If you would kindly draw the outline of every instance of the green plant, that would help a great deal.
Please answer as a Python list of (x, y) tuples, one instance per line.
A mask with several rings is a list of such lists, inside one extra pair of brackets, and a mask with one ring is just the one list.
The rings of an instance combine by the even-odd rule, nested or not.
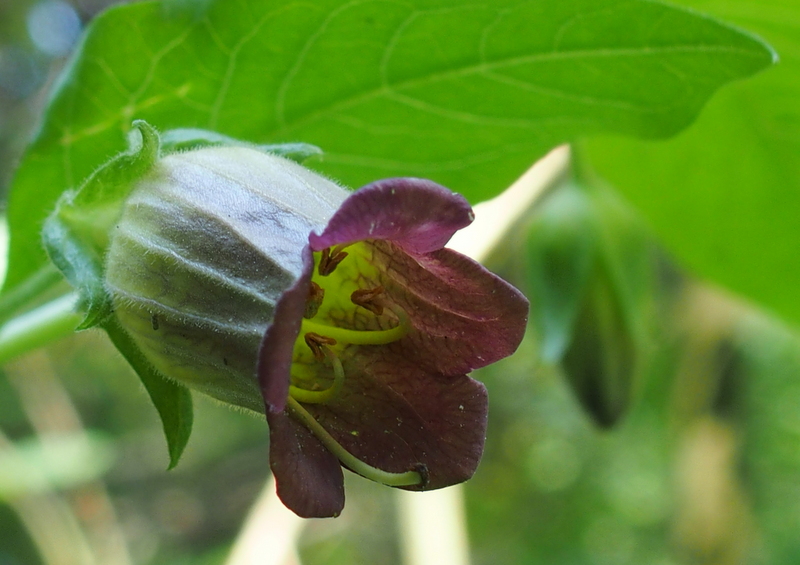
[[(648, 398), (653, 316), (668, 262), (642, 224), (591, 170), (604, 174), (634, 204), (669, 250), (696, 272), (760, 302), (792, 323), (800, 319), (795, 293), (800, 273), (793, 260), (799, 172), (794, 163), (797, 77), (791, 33), (800, 19), (794, 6), (706, 3), (704, 7), (750, 24), (787, 53), (782, 68), (771, 69), (710, 99), (723, 85), (763, 71), (778, 61), (775, 52), (759, 37), (693, 11), (647, 0), (589, 0), (473, 3), (440, 0), (323, 2), (278, 5), (264, 0), (187, 2), (166, 0), (115, 7), (95, 18), (55, 87), (41, 126), (19, 166), (9, 194), (9, 267), (0, 301), (0, 359), (4, 360), (72, 331), (78, 322), (70, 294), (42, 307), (63, 286), (41, 244), (42, 225), (49, 255), (80, 293), (81, 328), (101, 325), (139, 374), (161, 414), (173, 466), (189, 438), (193, 414), (188, 391), (151, 355), (139, 353), (141, 343), (115, 319), (113, 302), (104, 281), (108, 244), (133, 180), (151, 172), (161, 156), (204, 146), (262, 146), (307, 158), (305, 165), (354, 189), (384, 177), (425, 177), (451, 188), (475, 205), (497, 196), (532, 163), (561, 143), (574, 143), (572, 165), (537, 199), (489, 260), (528, 293), (547, 362), (559, 365), (589, 412), (603, 424), (614, 425)], [(330, 343), (310, 349), (333, 374), (316, 385), (336, 387), (341, 371), (329, 354)], [(133, 127), (144, 134), (140, 146), (124, 152)], [(676, 136), (668, 142), (643, 141)]]

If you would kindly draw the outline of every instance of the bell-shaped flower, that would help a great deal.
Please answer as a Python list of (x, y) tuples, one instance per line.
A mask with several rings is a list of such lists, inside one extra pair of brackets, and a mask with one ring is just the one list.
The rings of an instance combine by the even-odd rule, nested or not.
[(303, 517), (338, 516), (344, 504), (342, 466), (378, 482), (410, 490), (436, 489), (464, 481), (474, 474), (483, 450), (487, 417), (487, 395), (484, 386), (466, 374), (513, 353), (524, 334), (529, 303), (518, 291), (467, 257), (444, 247), (454, 232), (473, 221), (472, 209), (462, 197), (430, 181), (408, 178), (381, 180), (360, 189), (343, 201), (322, 232), (310, 234), (301, 277), (282, 295), (261, 346), (258, 371), (270, 427), (270, 463), (277, 482), (278, 494), (287, 506)]

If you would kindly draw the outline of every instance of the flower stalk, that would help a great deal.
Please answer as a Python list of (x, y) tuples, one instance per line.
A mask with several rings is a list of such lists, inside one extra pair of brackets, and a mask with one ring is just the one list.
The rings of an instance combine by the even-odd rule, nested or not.
[(72, 293), (56, 299), (22, 315), (17, 316), (0, 328), (0, 365), (20, 355), (46, 345), (56, 340), (73, 333), (83, 318), (75, 309), (78, 298), (76, 294)]

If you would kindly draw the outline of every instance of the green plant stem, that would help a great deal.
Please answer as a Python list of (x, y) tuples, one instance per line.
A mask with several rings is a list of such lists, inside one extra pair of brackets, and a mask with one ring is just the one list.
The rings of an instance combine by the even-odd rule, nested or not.
[(63, 280), (61, 273), (50, 263), (40, 269), (23, 282), (16, 286), (9, 292), (4, 291), (0, 299), (0, 324), (11, 318), (16, 312), (39, 298), (59, 282)]
[(84, 317), (74, 311), (77, 300), (77, 294), (70, 294), (61, 297), (30, 311), (11, 320), (0, 329), (0, 365), (19, 355), (43, 346), (62, 337), (71, 334)]

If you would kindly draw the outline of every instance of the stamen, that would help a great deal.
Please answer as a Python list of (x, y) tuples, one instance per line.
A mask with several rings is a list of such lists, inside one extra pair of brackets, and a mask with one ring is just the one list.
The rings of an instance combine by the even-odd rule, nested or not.
[(381, 285), (372, 289), (359, 289), (353, 292), (350, 298), (353, 303), (366, 309), (379, 316), (383, 314), (384, 306), (375, 299), (384, 292), (384, 288)]
[(321, 346), (321, 348), (332, 365), (334, 374), (334, 379), (332, 385), (327, 389), (320, 391), (316, 391), (305, 389), (290, 385), (289, 392), (290, 396), (300, 402), (307, 403), (324, 403), (335, 397), (342, 389), (344, 382), (345, 376), (342, 364), (335, 352), (328, 347)]
[(327, 276), (334, 272), (336, 268), (343, 259), (347, 257), (348, 253), (341, 251), (342, 246), (338, 246), (332, 250), (329, 248), (322, 249), (320, 260), (318, 267), (318, 272), (320, 276)]
[(313, 318), (317, 313), (323, 301), (325, 292), (316, 282), (312, 281), (310, 283), (309, 293), (306, 302), (304, 318), (309, 319)]
[[(333, 345), (338, 342), (355, 345), (384, 345), (397, 341), (406, 335), (408, 331), (408, 324), (401, 322), (396, 327), (386, 330), (354, 330), (321, 324), (308, 320), (302, 320), (302, 331), (306, 332), (306, 342), (308, 343), (308, 335), (322, 337), (323, 334), (334, 341)], [(309, 345), (314, 352), (314, 347), (310, 343)]]
[[(337, 341), (336, 339), (313, 332), (306, 332), (304, 336), (305, 342), (311, 350), (316, 360), (320, 362), (324, 361), (323, 346), (329, 346), (336, 345)], [(303, 320), (302, 324), (306, 324), (306, 320)], [(314, 325), (319, 327), (319, 323)], [(320, 327), (324, 328), (324, 326), (320, 326)]]
[[(334, 438), (326, 431), (322, 425), (290, 395), (287, 401), (287, 406), (293, 414), (297, 416), (303, 423), (323, 444), (326, 448), (338, 458), (341, 463), (353, 471), (367, 478), (384, 485), (396, 487), (407, 486), (420, 486), (426, 482), (417, 470), (407, 471), (403, 473), (392, 473), (378, 469), (360, 460), (348, 451)], [(425, 468), (418, 464), (416, 468)]]

